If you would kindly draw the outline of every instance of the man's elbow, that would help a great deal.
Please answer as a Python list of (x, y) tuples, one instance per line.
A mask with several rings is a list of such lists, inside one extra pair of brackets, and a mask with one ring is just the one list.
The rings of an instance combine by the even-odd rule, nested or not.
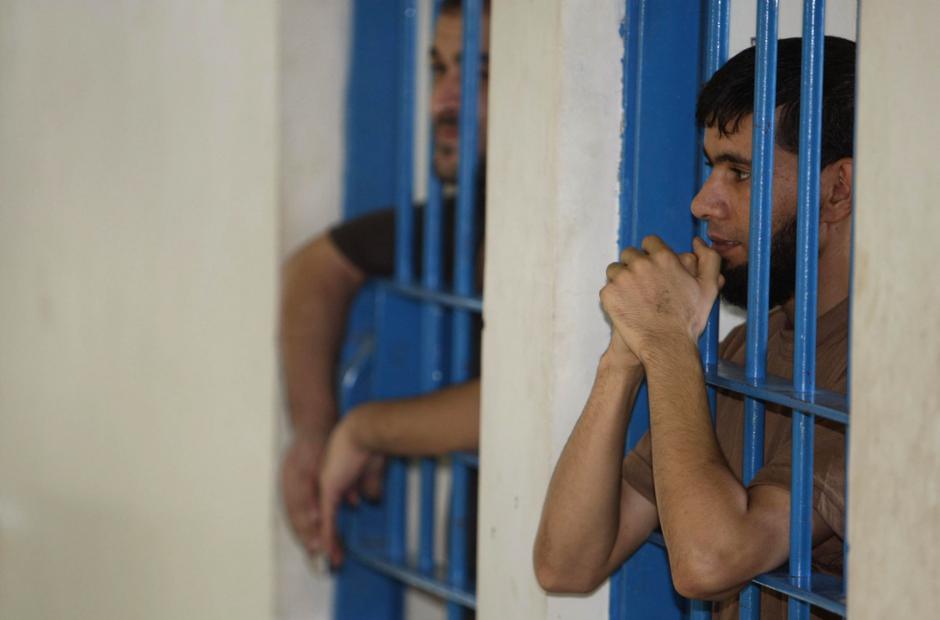
[(607, 576), (580, 569), (575, 570), (570, 563), (566, 563), (554, 560), (545, 553), (541, 553), (537, 548), (534, 557), (534, 568), (536, 579), (541, 588), (550, 594), (586, 594), (591, 592), (601, 585)]
[(728, 568), (732, 565), (711, 557), (701, 557), (696, 559), (687, 559), (680, 561), (670, 560), (673, 584), (677, 592), (685, 598), (710, 601), (720, 601), (728, 598), (741, 588), (745, 581)]

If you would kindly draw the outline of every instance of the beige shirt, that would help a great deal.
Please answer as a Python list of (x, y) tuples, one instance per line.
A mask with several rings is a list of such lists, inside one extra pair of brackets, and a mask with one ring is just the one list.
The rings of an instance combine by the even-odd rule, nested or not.
[[(813, 548), (813, 570), (841, 576), (843, 568), (843, 540), (845, 532), (845, 427), (817, 417), (814, 456), (814, 509), (836, 534)], [(846, 390), (848, 339), (848, 300), (845, 300), (817, 320), (817, 388), (842, 393)], [(748, 486), (775, 485), (790, 491), (792, 421), (789, 409), (768, 403), (765, 418), (765, 464)], [(735, 475), (740, 480), (742, 475), (744, 406), (742, 395), (720, 391), (717, 398), (716, 435), (722, 451)], [(792, 377), (794, 332), (784, 312), (779, 307), (769, 314), (767, 357), (767, 373), (788, 379)], [(650, 438), (647, 433), (623, 461), (623, 478), (650, 501), (655, 501)], [(719, 358), (744, 365), (746, 328), (742, 325), (732, 331), (720, 345)], [(763, 620), (786, 619), (786, 598), (763, 588), (761, 607)], [(715, 605), (715, 616), (723, 620), (739, 617), (736, 598)], [(821, 619), (836, 617), (814, 607), (812, 617)]]

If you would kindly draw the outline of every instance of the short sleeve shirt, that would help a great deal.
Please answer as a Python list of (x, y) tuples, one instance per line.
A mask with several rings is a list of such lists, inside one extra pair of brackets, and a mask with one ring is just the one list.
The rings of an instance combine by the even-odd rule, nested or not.
[[(843, 567), (843, 541), (845, 534), (845, 426), (817, 418), (815, 434), (813, 508), (836, 534), (813, 548), (813, 570), (840, 575)], [(844, 301), (819, 318), (817, 326), (817, 388), (844, 393), (846, 388), (848, 341), (848, 299)], [(790, 409), (767, 403), (765, 419), (765, 463), (748, 486), (771, 485), (790, 490), (792, 430)], [(715, 432), (721, 449), (736, 477), (742, 480), (744, 402), (740, 395), (720, 390), (717, 397)], [(767, 373), (788, 379), (792, 377), (794, 345), (794, 332), (784, 312), (779, 308), (770, 313), (768, 326)], [(655, 489), (652, 472), (652, 454), (648, 432), (623, 461), (623, 478), (649, 500), (655, 503)], [(742, 325), (732, 331), (719, 347), (719, 358), (744, 365), (746, 328)], [(762, 596), (762, 619), (786, 618), (786, 598), (764, 590)], [(717, 618), (738, 618), (736, 598), (716, 605)], [(835, 617), (813, 607), (813, 618)]]
[[(386, 208), (377, 210), (341, 223), (330, 230), (328, 234), (342, 254), (367, 275), (377, 277), (389, 277), (394, 273), (396, 225), (395, 208)], [(442, 253), (444, 273), (449, 274), (452, 267), (453, 258), (455, 205), (453, 199), (447, 199), (442, 206), (442, 222), (443, 244)], [(423, 228), (422, 223), (424, 208), (421, 204), (415, 207), (413, 240), (415, 267), (415, 272), (420, 273), (420, 259), (423, 242)]]

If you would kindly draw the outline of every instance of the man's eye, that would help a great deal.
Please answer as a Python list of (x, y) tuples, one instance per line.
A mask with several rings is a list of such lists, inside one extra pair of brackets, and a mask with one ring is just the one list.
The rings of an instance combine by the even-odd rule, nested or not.
[(431, 63), (431, 71), (433, 76), (438, 77), (442, 76), (445, 73), (446, 69), (445, 65), (442, 63)]
[(749, 180), (751, 175), (749, 170), (733, 169), (733, 173), (734, 173), (738, 181), (744, 181)]

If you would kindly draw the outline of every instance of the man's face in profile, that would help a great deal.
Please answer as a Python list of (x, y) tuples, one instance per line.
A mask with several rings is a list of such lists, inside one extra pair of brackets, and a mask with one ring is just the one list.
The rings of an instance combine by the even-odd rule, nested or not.
[[(692, 202), (692, 214), (707, 221), (712, 246), (721, 256), (725, 283), (720, 295), (728, 302), (745, 309), (747, 304), (748, 259), (751, 162), (752, 116), (742, 119), (735, 133), (722, 135), (716, 127), (706, 127), (704, 145), (705, 155), (711, 167), (711, 174)], [(795, 286), (797, 177), (797, 155), (775, 146), (774, 160), (770, 286), (770, 307), (781, 305), (793, 297)]]
[[(434, 139), (433, 164), (436, 174), (446, 183), (456, 183), (459, 160), (459, 138), (458, 123), (461, 101), (462, 20), (459, 12), (449, 11), (441, 14), (438, 19), (430, 59), (433, 78), (430, 107)], [(484, 12), (482, 23), (482, 30), (478, 108), (478, 132), (479, 156), (485, 155), (486, 124), (487, 116), (489, 20), (488, 14)]]

